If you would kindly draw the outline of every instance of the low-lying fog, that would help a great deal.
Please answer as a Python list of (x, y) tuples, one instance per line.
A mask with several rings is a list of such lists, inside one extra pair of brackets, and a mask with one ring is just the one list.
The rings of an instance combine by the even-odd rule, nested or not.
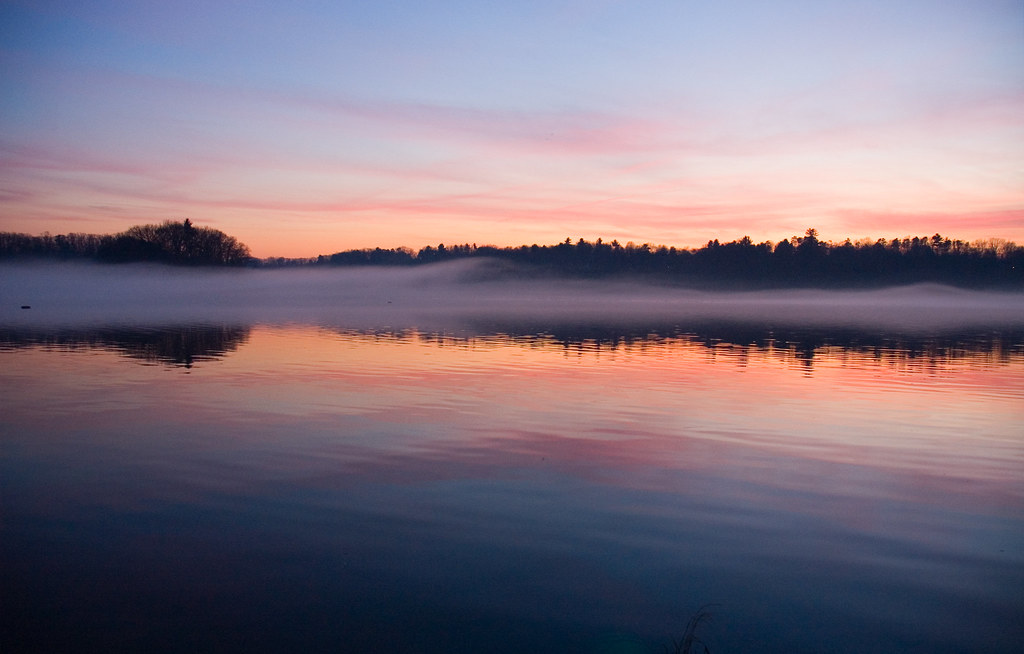
[(248, 269), (200, 270), (141, 265), (22, 263), (0, 265), (0, 324), (7, 326), (48, 327), (114, 324), (160, 325), (204, 323), (254, 324), (306, 323), (355, 328), (457, 329), (484, 324), (499, 330), (502, 324), (555, 323), (598, 325), (685, 324), (713, 320), (792, 326), (796, 325), (915, 330), (935, 330), (980, 327), (1019, 327), (1024, 325), (1024, 293), (965, 290), (932, 284), (873, 290), (773, 290), (741, 292), (704, 291), (648, 284), (596, 280), (548, 279), (516, 279), (494, 273), (503, 263), (475, 260), (406, 268), (369, 267), (261, 270)]

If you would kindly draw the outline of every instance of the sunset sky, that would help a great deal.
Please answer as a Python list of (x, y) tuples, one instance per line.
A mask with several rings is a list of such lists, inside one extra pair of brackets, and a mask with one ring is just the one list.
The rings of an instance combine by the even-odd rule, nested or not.
[(1024, 0), (537, 1), (212, 2), (64, 1), (0, 2), (0, 231), (113, 233), (137, 224), (189, 217), (195, 224), (223, 230), (250, 246), (255, 256), (313, 256), (350, 248), (462, 243), (512, 245), (601, 238), (684, 246), (743, 237), (777, 241), (816, 226), (823, 239), (941, 234), (964, 239), (1000, 237), (1024, 243)]

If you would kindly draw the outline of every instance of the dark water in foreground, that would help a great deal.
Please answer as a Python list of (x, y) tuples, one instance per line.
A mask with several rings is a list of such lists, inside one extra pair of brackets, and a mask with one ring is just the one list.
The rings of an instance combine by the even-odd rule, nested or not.
[(242, 326), (19, 328), (0, 329), (0, 472), (3, 651), (659, 652), (681, 634), (688, 617), (706, 603), (714, 618), (697, 632), (712, 652), (1019, 651), (1024, 629), (1024, 341), (1018, 331), (916, 336), (714, 326), (656, 331), (603, 329), (490, 332), (340, 329), (299, 324)]

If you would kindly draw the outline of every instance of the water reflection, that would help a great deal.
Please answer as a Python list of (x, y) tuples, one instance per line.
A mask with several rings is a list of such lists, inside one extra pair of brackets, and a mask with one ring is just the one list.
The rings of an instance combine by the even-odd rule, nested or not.
[(130, 358), (153, 364), (164, 364), (176, 367), (190, 368), (197, 363), (221, 358), (235, 351), (248, 340), (251, 327), (194, 325), (165, 327), (113, 327), (37, 330), (0, 328), (0, 350), (29, 347), (39, 347), (47, 349), (100, 349), (115, 352)]
[[(983, 330), (929, 334), (812, 328), (775, 328), (749, 324), (716, 322), (699, 324), (638, 327), (569, 324), (500, 326), (491, 324), (446, 331), (422, 331), (412, 328), (394, 330), (323, 327), (347, 338), (415, 342), (439, 346), (473, 347), (497, 344), (595, 354), (603, 352), (663, 352), (675, 349), (703, 349), (739, 360), (752, 356), (769, 356), (798, 361), (811, 370), (816, 359), (843, 359), (870, 360), (889, 365), (917, 365), (933, 368), (964, 361), (1005, 363), (1024, 354), (1024, 330)], [(0, 349), (39, 347), (51, 349), (105, 349), (143, 362), (190, 368), (199, 362), (227, 357), (248, 341), (252, 326), (182, 325), (150, 327), (102, 327), (67, 329), (22, 329), (0, 328)]]
[[(491, 332), (469, 331), (446, 333), (421, 333), (410, 330), (398, 332), (371, 332), (378, 337), (389, 335), (399, 339), (414, 337), (436, 344), (473, 343), (503, 340), (531, 347), (552, 347), (572, 351), (655, 351), (662, 349), (702, 347), (712, 351), (728, 350), (740, 357), (765, 354), (801, 360), (810, 367), (815, 358), (855, 357), (859, 359), (871, 358), (880, 362), (896, 363), (919, 360), (933, 366), (948, 362), (967, 359), (1004, 362), (1024, 354), (1024, 330), (985, 330), (931, 333), (870, 331), (853, 329), (802, 327), (770, 327), (747, 323), (712, 322), (705, 323), (637, 328), (564, 324), (497, 329)], [(366, 333), (353, 330), (341, 330), (348, 335)]]
[[(0, 414), (0, 482), (3, 493), (0, 586), (5, 591), (4, 642), (41, 651), (184, 651), (657, 652), (679, 634), (692, 611), (705, 602), (722, 603), (704, 637), (712, 651), (1016, 651), (1023, 635), (1021, 588), (1024, 584), (1024, 361), (1019, 332), (877, 333), (690, 323), (627, 329), (558, 324), (492, 324), (470, 328), (361, 330), (325, 324), (247, 327), (189, 341), (188, 330), (7, 332), (0, 356), (4, 409)], [(162, 351), (161, 367), (125, 365), (128, 351)], [(191, 357), (190, 375), (165, 374), (162, 365)], [(207, 343), (187, 354), (152, 340)]]

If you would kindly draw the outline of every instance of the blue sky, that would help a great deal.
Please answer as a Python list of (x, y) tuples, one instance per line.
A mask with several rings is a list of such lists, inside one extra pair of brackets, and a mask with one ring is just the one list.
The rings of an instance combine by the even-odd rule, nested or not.
[(742, 237), (777, 240), (816, 226), (824, 238), (890, 237), (940, 232), (963, 239), (1002, 237), (1024, 242), (1024, 2), (932, 2), (394, 2), (350, 3), (0, 2), (0, 230), (111, 233), (139, 223), (187, 217), (237, 236), (259, 255), (304, 256), (356, 247), (471, 242), (510, 245), (585, 237), (685, 245)]

